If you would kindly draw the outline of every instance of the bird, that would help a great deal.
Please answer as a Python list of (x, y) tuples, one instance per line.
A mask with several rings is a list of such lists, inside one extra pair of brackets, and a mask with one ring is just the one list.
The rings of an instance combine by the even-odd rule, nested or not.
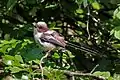
[(35, 41), (44, 47), (45, 51), (51, 50), (57, 48), (58, 47), (62, 47), (60, 48), (65, 49), (67, 45), (68, 46), (69, 46), (76, 49), (80, 50), (84, 52), (93, 53), (99, 53), (99, 51), (91, 49), (87, 46), (83, 45), (79, 45), (79, 46), (75, 44), (69, 42), (64, 39), (64, 36), (63, 36), (59, 33), (53, 30), (51, 30), (49, 29), (47, 24), (45, 22), (41, 21), (40, 21), (36, 23), (35, 22), (33, 23), (34, 27), (34, 32), (33, 33)]
[(56, 46), (59, 46), (65, 48), (66, 44), (65, 39), (64, 41), (64, 37), (60, 36), (59, 33), (55, 32), (57, 31), (51, 30), (50, 30), (45, 22), (39, 22), (37, 23), (33, 23), (35, 27), (34, 28), (34, 37), (35, 41), (44, 47), (46, 51), (56, 48)]

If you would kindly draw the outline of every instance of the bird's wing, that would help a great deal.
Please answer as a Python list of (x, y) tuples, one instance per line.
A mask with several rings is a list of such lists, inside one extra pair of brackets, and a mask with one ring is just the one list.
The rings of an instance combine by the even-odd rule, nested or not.
[(64, 40), (57, 32), (53, 31), (46, 31), (48, 32), (44, 32), (41, 37), (40, 39), (43, 41), (48, 42), (52, 44), (60, 46), (65, 47), (65, 41)]

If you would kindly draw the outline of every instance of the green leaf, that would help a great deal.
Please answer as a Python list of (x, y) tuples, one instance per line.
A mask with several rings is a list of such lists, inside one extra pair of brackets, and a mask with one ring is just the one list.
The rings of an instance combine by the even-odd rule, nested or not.
[(4, 55), (6, 56), (2, 56), (3, 62), (4, 64), (9, 65), (13, 65), (14, 60), (13, 62), (14, 58), (14, 57), (9, 55)]
[(51, 56), (54, 58), (59, 59), (61, 57), (57, 54), (59, 53), (53, 53), (55, 54)]
[(93, 73), (93, 75), (98, 76), (102, 76), (106, 78), (109, 78), (110, 76), (110, 72), (106, 72), (108, 71), (104, 72), (97, 71)]
[(112, 44), (112, 47), (117, 48), (115, 49), (120, 48), (120, 44)]
[(116, 72), (113, 77), (114, 80), (120, 80), (120, 74), (116, 74)]
[(2, 57), (3, 59), (3, 63), (7, 65), (19, 66), (21, 67), (23, 66), (19, 63), (22, 62), (23, 63), (22, 57), (19, 55), (12, 56), (8, 55), (6, 55)]
[(52, 8), (57, 7), (57, 4), (53, 4), (55, 5), (49, 5), (44, 8)]
[(4, 45), (1, 49), (0, 47), (0, 52), (5, 53), (3, 54), (7, 53), (7, 49), (11, 46), (9, 45)]
[(1, 57), (4, 59), (7, 60), (14, 60), (15, 58), (14, 57), (9, 55), (6, 55)]
[(24, 39), (24, 42), (29, 43), (29, 44), (34, 43), (28, 39)]
[(13, 8), (17, 2), (17, 0), (8, 0), (7, 5), (7, 7), (9, 11), (13, 9)]
[(10, 40), (10, 34), (5, 34), (4, 37), (5, 40)]
[(18, 67), (14, 67), (10, 68), (11, 73), (17, 73), (23, 70), (24, 69), (22, 69)]
[(77, 8), (76, 13), (82, 14), (84, 11), (82, 9), (78, 9)]
[(74, 58), (75, 56), (69, 51), (67, 51), (68, 54), (70, 58)]
[(115, 28), (114, 36), (118, 39), (120, 40), (120, 26)]
[(28, 80), (28, 76), (26, 75), (22, 75), (21, 79), (24, 80)]
[(116, 18), (120, 19), (120, 7), (118, 7), (114, 12), (114, 18)]
[(114, 77), (109, 77), (108, 80), (116, 80), (112, 78)]
[(89, 0), (90, 3), (92, 3), (96, 0)]
[(92, 3), (93, 10), (94, 9), (99, 10), (100, 8), (100, 6), (98, 2), (96, 2)]
[(32, 61), (35, 62), (37, 64), (41, 63), (39, 62), (41, 61), (37, 59)]
[(21, 55), (15, 55), (15, 59), (18, 61), (23, 63), (23, 59), (22, 59)]
[(52, 22), (49, 26), (51, 27), (49, 28), (54, 28), (56, 26), (56, 22)]
[(87, 7), (88, 3), (88, 0), (83, 0), (83, 3), (84, 7)]
[(36, 60), (37, 59), (41, 59), (42, 55), (42, 50), (39, 48), (34, 48), (32, 49), (30, 48), (27, 53), (24, 53), (22, 54), (26, 61)]
[(7, 60), (3, 61), (6, 65), (13, 65), (13, 61), (11, 60)]
[(110, 33), (110, 35), (114, 34), (115, 30), (113, 28)]
[(84, 28), (86, 27), (86, 24), (80, 21), (76, 21), (78, 22), (76, 23)]
[(49, 80), (67, 80), (67, 79), (63, 72), (59, 70), (54, 70), (51, 68), (45, 68), (44, 70), (44, 74), (47, 78), (48, 77)]

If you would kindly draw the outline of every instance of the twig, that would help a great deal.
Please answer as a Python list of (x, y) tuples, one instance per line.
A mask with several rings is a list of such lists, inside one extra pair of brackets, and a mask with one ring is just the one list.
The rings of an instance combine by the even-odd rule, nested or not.
[(45, 54), (46, 55), (42, 57), (40, 61), (40, 64), (39, 65), (41, 70), (41, 74), (42, 80), (44, 80), (44, 73), (42, 65), (43, 59), (47, 58), (47, 57), (49, 54), (51, 50), (50, 50)]
[(87, 27), (88, 39), (89, 41), (90, 37), (89, 26), (89, 21), (90, 11), (89, 6), (87, 6), (88, 12), (87, 14), (88, 18), (87, 23)]
[(92, 70), (90, 73), (92, 74), (99, 65), (98, 63)]

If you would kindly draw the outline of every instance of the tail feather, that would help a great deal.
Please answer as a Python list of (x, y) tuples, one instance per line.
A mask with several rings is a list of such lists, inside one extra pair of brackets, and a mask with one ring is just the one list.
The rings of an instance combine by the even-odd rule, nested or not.
[(82, 45), (77, 45), (69, 42), (68, 41), (67, 46), (71, 46), (70, 47), (84, 52), (90, 53), (93, 54), (91, 53), (97, 54), (100, 52), (97, 50), (95, 50), (86, 45), (80, 44)]

